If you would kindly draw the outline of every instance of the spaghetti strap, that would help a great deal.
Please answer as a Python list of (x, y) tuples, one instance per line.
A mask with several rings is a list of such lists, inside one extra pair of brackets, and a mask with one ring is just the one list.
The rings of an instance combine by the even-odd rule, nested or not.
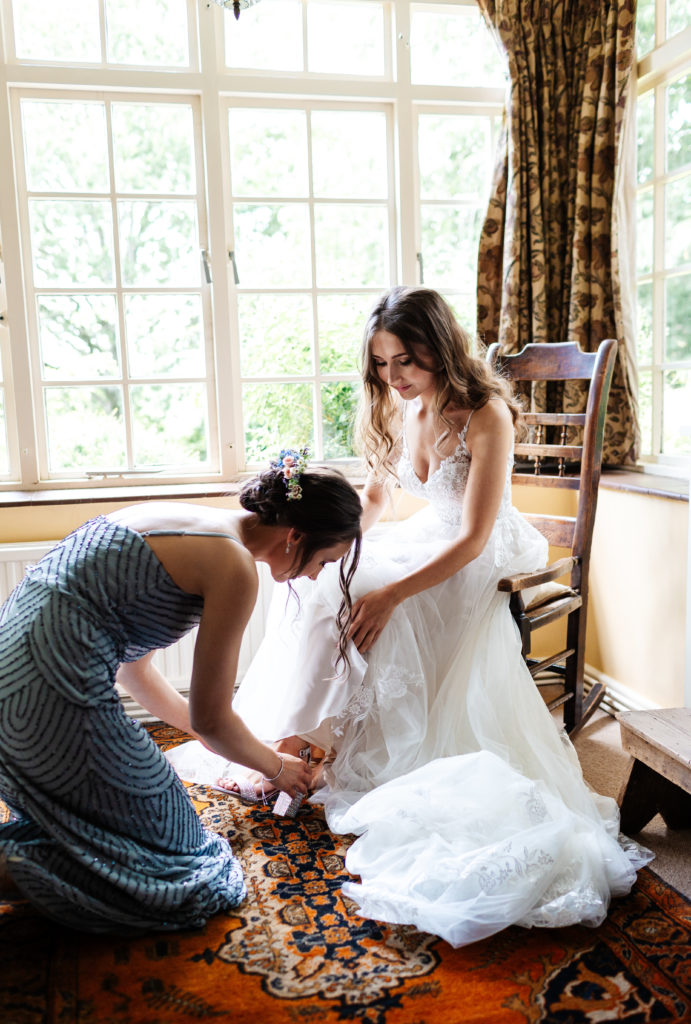
[(466, 438), (468, 427), (470, 423), (474, 410), (472, 408), (464, 426), (458, 436), (460, 444), (464, 451), (468, 451), (466, 443)]
[(154, 530), (144, 531), (136, 531), (141, 537), (160, 536), (187, 536), (210, 537), (223, 537), (241, 543), (236, 536), (227, 533), (208, 531), (180, 530)]

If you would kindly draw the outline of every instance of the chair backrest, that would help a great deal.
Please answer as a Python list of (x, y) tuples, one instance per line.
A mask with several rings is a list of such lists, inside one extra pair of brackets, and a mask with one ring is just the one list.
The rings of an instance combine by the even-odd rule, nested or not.
[[(515, 381), (558, 382), (573, 380), (590, 381), (585, 413), (540, 412), (528, 411), (523, 416), (530, 431), (530, 440), (515, 444), (516, 463), (533, 464), (532, 473), (514, 469), (513, 481), (522, 484), (578, 489), (578, 509), (576, 517), (530, 515), (526, 516), (552, 544), (570, 549), (579, 560), (579, 567), (571, 584), (580, 584), (581, 570), (586, 570), (589, 558), (601, 470), (605, 415), (617, 347), (616, 339), (605, 339), (594, 353), (583, 352), (576, 342), (529, 344), (517, 355), (502, 355), (496, 342), (487, 351), (487, 360), (505, 376)], [(582, 444), (566, 443), (575, 427), (583, 431)]]

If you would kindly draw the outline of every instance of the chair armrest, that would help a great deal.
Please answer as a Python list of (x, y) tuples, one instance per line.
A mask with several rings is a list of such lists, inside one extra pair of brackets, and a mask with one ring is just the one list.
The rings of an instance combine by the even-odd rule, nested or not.
[(555, 580), (571, 571), (577, 563), (577, 559), (569, 556), (559, 560), (546, 568), (535, 570), (529, 573), (516, 574), (500, 579), (498, 583), (498, 591), (514, 593), (548, 582)]

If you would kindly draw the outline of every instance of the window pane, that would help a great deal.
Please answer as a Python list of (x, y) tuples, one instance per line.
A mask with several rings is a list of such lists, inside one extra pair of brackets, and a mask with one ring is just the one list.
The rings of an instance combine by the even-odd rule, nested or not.
[(665, 267), (672, 267), (691, 262), (691, 174), (665, 185)]
[(333, 3), (311, 1), (307, 7), (308, 49), (308, 70), (312, 72), (328, 72), (338, 74), (379, 76), (384, 74), (384, 55), (383, 12), (381, 4)]
[(48, 431), (49, 469), (54, 472), (74, 470), (97, 470), (125, 468), (125, 436), (121, 387), (88, 388), (84, 387), (66, 387), (62, 388), (47, 388), (45, 392), (45, 407)]
[(113, 236), (111, 207), (108, 201), (84, 200), (30, 200), (29, 205), (34, 276), (36, 286), (111, 285), (114, 281)]
[(388, 229), (386, 209), (378, 207), (322, 205), (315, 208), (315, 242), (317, 265), (317, 282), (320, 287), (385, 287), (388, 280)]
[(241, 355), (241, 372), (243, 376), (276, 376), (284, 373), (292, 375), (313, 373), (312, 338), (312, 306), (309, 296), (239, 294), (238, 299)]
[(472, 8), (450, 8), (443, 12), (414, 10), (411, 19), (411, 80), (415, 84), (459, 85), (489, 87), (502, 87), (505, 81), (505, 73), (501, 56), (479, 11)]
[(636, 11), (636, 42), (637, 54), (639, 58), (653, 49), (655, 42), (655, 0), (638, 0)]
[[(665, 284), (665, 344), (666, 358), (670, 360), (691, 360), (691, 275), (687, 274), (681, 276), (668, 278)], [(691, 405), (688, 411), (691, 422)]]
[(172, 376), (193, 378), (205, 375), (206, 367), (201, 299), (199, 295), (143, 294), (125, 296), (125, 318), (129, 371), (132, 376), (139, 377)]
[(352, 440), (354, 424), (360, 387), (359, 383), (351, 382), (331, 382), (322, 386), (322, 416), (324, 459), (334, 459), (355, 456)]
[(273, 457), (284, 447), (301, 448), (307, 445), (313, 446), (313, 393), (311, 384), (289, 383), (285, 384), (248, 384), (243, 387), (243, 404), (245, 441), (247, 462), (262, 463)]
[(146, 0), (146, 4), (138, 0), (106, 0), (106, 38), (107, 60), (112, 63), (158, 66), (187, 66), (189, 62), (187, 16), (185, 0)]
[(469, 334), (475, 344), (477, 325), (477, 294), (474, 290), (472, 294), (456, 294), (442, 293), (449, 305), (457, 321)]
[(663, 435), (662, 450), (665, 454), (678, 456), (691, 454), (691, 376), (691, 372), (687, 371), (674, 370), (665, 372), (663, 376)]
[(120, 374), (116, 301), (113, 295), (43, 295), (38, 298), (38, 315), (43, 379), (83, 380), (100, 377), (114, 377)]
[(13, 14), (15, 38), (15, 49), (17, 57), (31, 60), (62, 61), (73, 63), (101, 62), (98, 0), (62, 0), (58, 5), (44, 0), (13, 0)]
[(643, 365), (651, 364), (653, 358), (653, 340), (652, 336), (653, 326), (653, 292), (652, 283), (648, 282), (638, 286), (637, 293), (637, 354), (638, 362)]
[(135, 385), (130, 390), (133, 419), (134, 462), (136, 467), (150, 467), (172, 465), (198, 469), (208, 460), (208, 429), (205, 391), (203, 386), (186, 383), (165, 385)]
[(191, 201), (121, 201), (117, 203), (120, 235), (120, 249), (123, 281), (124, 285), (143, 286), (190, 286), (200, 283), (200, 251), (196, 204)]
[(234, 196), (291, 197), (306, 197), (308, 192), (307, 139), (306, 111), (236, 108), (229, 111), (229, 129), (232, 185)]
[(652, 271), (653, 249), (653, 193), (651, 188), (637, 192), (636, 201), (636, 270), (638, 274), (644, 274)]
[(654, 172), (654, 92), (650, 91), (638, 100), (636, 111), (637, 127), (637, 180), (639, 185), (651, 180)]
[(639, 423), (641, 435), (641, 455), (651, 455), (653, 450), (652, 439), (652, 371), (639, 372), (638, 409)]
[(420, 177), (420, 195), (422, 199), (452, 199), (483, 194), (488, 190), (491, 168), (491, 133), (489, 118), (458, 115), (421, 115), (418, 124), (418, 142)]
[(339, 295), (319, 296), (317, 301), (320, 363), (322, 373), (354, 373), (358, 372), (360, 350), (365, 322), (374, 303), (374, 295)]
[(196, 183), (192, 110), (189, 105), (114, 103), (112, 109), (114, 156), (116, 190), (120, 192), (191, 193), (195, 191)]
[(483, 215), (478, 208), (428, 207), (421, 209), (421, 233), (425, 283), (434, 288), (470, 291), (474, 290), (477, 274), (477, 250)]
[(387, 196), (387, 173), (386, 120), (384, 113), (340, 111), (313, 111), (311, 124), (312, 130), (313, 186), (315, 196), (335, 198), (382, 198)]
[(689, 0), (667, 0), (667, 38), (670, 38), (691, 24), (691, 5)]
[(682, 168), (691, 162), (691, 73), (669, 85), (666, 91), (667, 101), (666, 143), (667, 169), (671, 172)]
[(303, 71), (302, 3), (297, 0), (264, 0), (243, 13), (238, 23), (230, 12), (226, 12), (224, 18), (226, 65), (233, 68), (270, 69), (286, 71)]
[(108, 192), (110, 185), (109, 179), (105, 109), (101, 102), (21, 100), (21, 109), (25, 148), (27, 186), (30, 191), (49, 191)]
[(241, 287), (311, 287), (311, 256), (308, 206), (304, 204), (280, 205), (276, 204), (256, 205), (236, 204), (234, 212), (236, 257)]

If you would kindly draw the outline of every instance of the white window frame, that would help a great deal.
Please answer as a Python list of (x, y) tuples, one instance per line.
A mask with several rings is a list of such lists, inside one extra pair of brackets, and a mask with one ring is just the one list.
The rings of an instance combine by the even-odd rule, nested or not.
[[(206, 371), (195, 378), (183, 378), (201, 385), (207, 396), (209, 431), (209, 464), (218, 465), (218, 438), (213, 345), (212, 341), (210, 288), (205, 285), (201, 270), (197, 284), (185, 287), (123, 286), (119, 255), (118, 194), (115, 190), (112, 144), (109, 153), (111, 192), (78, 193), (77, 199), (106, 201), (110, 204), (115, 235), (114, 256), (114, 283), (110, 285), (83, 286), (79, 285), (37, 286), (32, 283), (33, 272), (29, 244), (23, 248), (23, 269), (32, 379), (32, 399), (37, 428), (37, 454), (40, 479), (53, 483), (62, 480), (74, 482), (75, 473), (50, 471), (47, 444), (48, 433), (43, 392), (52, 387), (122, 387), (123, 407), (127, 411), (129, 391), (136, 383), (127, 372), (125, 342), (124, 297), (141, 292), (199, 294), (202, 308)], [(121, 370), (121, 378), (107, 378), (42, 380), (37, 303), (41, 295), (112, 294), (116, 297)], [(201, 146), (201, 121), (198, 97), (148, 93), (111, 91), (101, 97), (87, 91), (43, 89), (35, 90), (12, 88), (10, 96), (13, 124), (19, 125), (22, 100), (90, 101), (105, 104), (109, 140), (112, 136), (111, 120), (113, 104), (126, 103), (187, 105), (192, 111), (195, 164), (196, 195), (127, 193), (127, 201), (195, 199), (200, 250), (208, 249), (208, 228), (204, 198), (204, 170)], [(30, 238), (29, 205), (35, 195), (56, 200), (70, 199), (72, 192), (32, 192), (27, 185), (23, 150), (18, 146), (15, 155), (15, 166), (20, 195), (19, 214), (20, 229), (24, 238)], [(117, 470), (86, 471), (75, 479), (110, 479), (131, 476), (139, 480), (152, 478), (151, 471), (130, 469), (121, 472)], [(127, 449), (131, 453), (133, 444), (130, 415), (125, 411), (124, 421)], [(181, 382), (174, 377), (157, 377), (143, 383), (171, 385)], [(175, 475), (188, 475), (184, 468)]]
[[(500, 115), (504, 101), (504, 88), (411, 85), (409, 56), (410, 0), (385, 0), (385, 75), (374, 77), (303, 72), (272, 74), (260, 71), (234, 70), (225, 67), (223, 18), (233, 16), (202, 0), (187, 0), (190, 35), (190, 68), (161, 70), (108, 64), (76, 66), (14, 60), (11, 54), (12, 25), (11, 0), (0, 0), (2, 44), (6, 60), (0, 67), (0, 179), (11, 184), (0, 193), (0, 223), (7, 276), (7, 325), (11, 330), (12, 360), (3, 360), (5, 387), (15, 395), (14, 417), (7, 408), (13, 473), (0, 480), (0, 490), (33, 490), (69, 488), (84, 485), (84, 478), (46, 480), (37, 436), (34, 388), (27, 331), (31, 325), (21, 264), (23, 259), (18, 212), (27, 196), (17, 194), (11, 148), (3, 143), (11, 138), (10, 91), (44, 90), (76, 95), (94, 91), (195, 99), (199, 103), (204, 139), (204, 178), (198, 183), (207, 201), (209, 266), (211, 271), (210, 304), (214, 351), (216, 422), (210, 421), (210, 431), (217, 429), (219, 452), (218, 472), (165, 478), (158, 475), (88, 480), (90, 490), (114, 485), (173, 485), (184, 480), (201, 484), (226, 481), (247, 470), (241, 454), (243, 446), (240, 388), (239, 344), (234, 325), (236, 294), (229, 252), (233, 247), (232, 214), (227, 185), (229, 179), (226, 110), (232, 99), (267, 104), (273, 98), (285, 106), (298, 99), (317, 104), (371, 104), (390, 112), (394, 153), (391, 161), (393, 222), (391, 283), (417, 284), (420, 228), (416, 149), (416, 111), (429, 108)], [(416, 0), (415, 7), (467, 6), (477, 11), (475, 0)], [(362, 4), (380, 0), (356, 0)]]
[(652, 283), (652, 363), (639, 365), (639, 370), (652, 373), (652, 452), (642, 454), (639, 461), (642, 467), (652, 472), (687, 476), (688, 457), (662, 453), (663, 423), (663, 376), (666, 370), (679, 368), (691, 370), (691, 364), (674, 362), (665, 359), (665, 281), (691, 269), (689, 264), (665, 269), (664, 248), (665, 213), (664, 194), (666, 185), (689, 171), (666, 172), (666, 131), (665, 90), (668, 85), (691, 70), (691, 26), (666, 39), (666, 0), (656, 0), (655, 23), (655, 46), (637, 62), (637, 100), (654, 93), (653, 177), (637, 188), (637, 192), (653, 191), (653, 263), (651, 272), (637, 275), (637, 281)]

